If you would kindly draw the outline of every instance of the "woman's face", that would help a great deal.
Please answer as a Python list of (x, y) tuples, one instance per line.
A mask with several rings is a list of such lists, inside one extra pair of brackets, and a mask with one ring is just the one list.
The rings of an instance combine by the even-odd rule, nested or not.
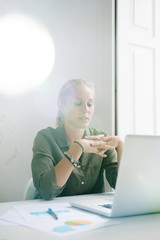
[(91, 88), (87, 86), (78, 86), (74, 88), (74, 94), (71, 94), (71, 96), (68, 96), (66, 101), (63, 105), (63, 111), (62, 109), (64, 116), (64, 121), (72, 127), (76, 128), (80, 128), (82, 129), (86, 128), (89, 124), (91, 120), (94, 110), (94, 90)]

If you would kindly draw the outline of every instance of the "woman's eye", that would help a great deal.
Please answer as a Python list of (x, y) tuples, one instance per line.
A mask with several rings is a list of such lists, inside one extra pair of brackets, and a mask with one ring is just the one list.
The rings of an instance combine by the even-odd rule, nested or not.
[[(79, 107), (83, 105), (84, 104), (86, 103), (80, 102), (75, 102), (74, 105)], [(94, 104), (92, 103), (87, 103), (87, 105), (90, 109), (91, 106), (92, 108)]]
[(88, 107), (92, 107), (94, 105), (92, 103), (88, 103)]
[(81, 106), (81, 102), (75, 102), (75, 104), (73, 105), (77, 106)]

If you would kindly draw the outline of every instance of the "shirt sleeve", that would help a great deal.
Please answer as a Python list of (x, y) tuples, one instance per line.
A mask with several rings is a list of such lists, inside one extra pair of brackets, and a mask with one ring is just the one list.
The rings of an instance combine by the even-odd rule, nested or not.
[(106, 156), (103, 160), (103, 167), (105, 170), (105, 172), (106, 178), (111, 187), (115, 189), (117, 177), (117, 170), (118, 166), (117, 159), (117, 154), (116, 150), (109, 150), (106, 152), (107, 158)]
[(31, 167), (32, 167), (32, 171), (33, 181), (36, 188), (41, 197), (47, 200), (53, 199), (55, 197), (60, 194), (64, 187), (61, 188), (56, 185), (56, 178), (54, 170), (54, 166), (56, 165), (56, 161), (53, 157), (52, 151), (53, 152), (54, 151), (54, 147), (56, 148), (56, 142), (54, 146), (54, 142), (53, 141), (51, 146), (50, 140), (47, 136), (40, 131), (37, 135), (34, 141), (33, 152), (33, 157)]

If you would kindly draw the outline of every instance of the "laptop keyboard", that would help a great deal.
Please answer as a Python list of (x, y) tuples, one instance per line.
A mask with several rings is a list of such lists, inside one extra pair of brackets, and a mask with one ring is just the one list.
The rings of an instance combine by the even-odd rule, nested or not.
[(110, 204), (102, 204), (98, 205), (98, 206), (110, 209), (112, 209), (112, 203), (108, 203)]
[(103, 197), (102, 195), (100, 199), (104, 201), (105, 202), (100, 204), (97, 206), (104, 208), (112, 210), (110, 209), (112, 209), (114, 194), (114, 192), (109, 193), (103, 195)]

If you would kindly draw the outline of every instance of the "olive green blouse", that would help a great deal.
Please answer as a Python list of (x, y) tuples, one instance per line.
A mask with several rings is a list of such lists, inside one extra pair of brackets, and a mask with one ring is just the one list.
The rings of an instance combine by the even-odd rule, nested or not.
[[(65, 134), (64, 125), (62, 125), (55, 129), (50, 127), (49, 127), (38, 132), (37, 136), (35, 137), (33, 149), (32, 170), (33, 181), (38, 193), (35, 198), (43, 198), (47, 200), (52, 199), (57, 196), (66, 196), (82, 194), (97, 193), (104, 192), (104, 175), (103, 173), (105, 169), (105, 175), (108, 182), (112, 188), (115, 188), (116, 181), (117, 175), (117, 154), (116, 150), (108, 150), (106, 153), (107, 157), (103, 158), (95, 154), (91, 153), (82, 153), (82, 154), (79, 160), (81, 167), (79, 168), (74, 168), (70, 176), (65, 185), (61, 188), (56, 185), (56, 178), (54, 170), (54, 166), (64, 157), (64, 152), (70, 148), (70, 144)], [(92, 128), (87, 128), (85, 132), (83, 137), (101, 134), (109, 135), (106, 132)]]

